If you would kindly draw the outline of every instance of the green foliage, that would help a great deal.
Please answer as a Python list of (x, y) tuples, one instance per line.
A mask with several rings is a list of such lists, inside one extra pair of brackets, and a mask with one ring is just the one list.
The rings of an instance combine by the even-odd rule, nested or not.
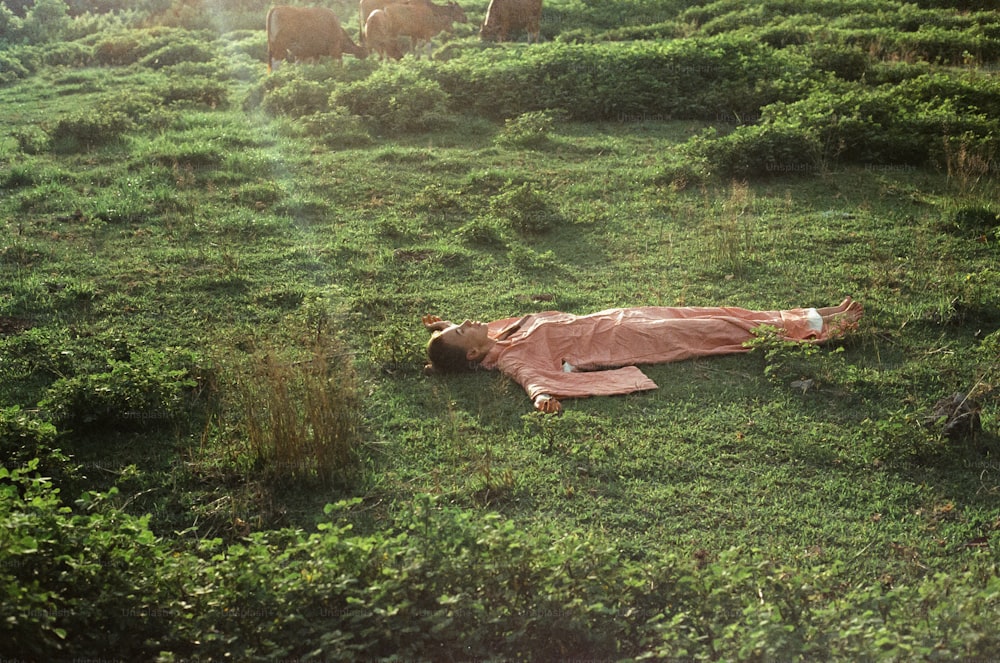
[(272, 115), (296, 118), (310, 116), (328, 111), (329, 106), (328, 101), (329, 93), (327, 87), (320, 82), (299, 78), (291, 78), (282, 85), (269, 89), (263, 98), (261, 105), (262, 109)]
[[(935, 574), (916, 584), (892, 587), (845, 584), (841, 565), (818, 565), (803, 572), (735, 548), (699, 561), (659, 555), (645, 564), (624, 559), (613, 548), (585, 535), (523, 530), (507, 518), (458, 509), (422, 495), (391, 526), (371, 535), (355, 534), (340, 515), (356, 501), (327, 506), (330, 519), (311, 534), (289, 530), (254, 534), (226, 547), (218, 540), (203, 540), (192, 551), (172, 551), (148, 530), (148, 519), (128, 516), (109, 503), (116, 493), (85, 495), (78, 513), (65, 506), (47, 480), (29, 478), (23, 471), (0, 468), (0, 562), (4, 596), (3, 655), (154, 655), (253, 660), (310, 655), (332, 660), (402, 656), (413, 659), (487, 657), (525, 652), (548, 660), (562, 656), (657, 657), (682, 655), (691, 660), (744, 657), (787, 658), (829, 656), (842, 661), (877, 651), (893, 656), (916, 653), (956, 656), (984, 655), (999, 643), (990, 623), (998, 601), (996, 566), (985, 559), (973, 560), (962, 574)], [(901, 619), (915, 625), (904, 632), (893, 627)]]
[(551, 111), (534, 111), (521, 114), (515, 118), (510, 118), (506, 120), (503, 128), (494, 140), (496, 144), (503, 147), (542, 148), (549, 144), (550, 140), (549, 135), (553, 127), (554, 117)]
[(362, 119), (343, 108), (336, 107), (327, 112), (320, 112), (300, 117), (296, 122), (303, 135), (314, 138), (331, 147), (342, 148), (363, 146), (371, 143), (372, 139), (366, 128)]
[(218, 81), (208, 77), (200, 76), (187, 76), (178, 71), (165, 86), (161, 88), (160, 95), (163, 105), (178, 105), (199, 106), (212, 109), (217, 108), (223, 108), (227, 105), (229, 92), (228, 87)]
[(745, 343), (744, 346), (763, 355), (764, 363), (764, 375), (770, 380), (783, 383), (808, 377), (814, 372), (807, 368), (812, 360), (819, 352), (819, 347), (811, 343), (804, 343), (783, 338), (781, 329), (770, 326), (762, 326), (753, 330), (753, 339)]
[(127, 359), (109, 359), (107, 369), (101, 372), (88, 373), (59, 378), (52, 385), (38, 406), (53, 420), (67, 427), (109, 425), (143, 428), (167, 425), (184, 411), (184, 394), (196, 384), (190, 377), (188, 367), (177, 367), (176, 360), (163, 351), (137, 349), (132, 351)]
[(445, 127), (451, 124), (451, 117), (446, 109), (447, 95), (436, 81), (427, 79), (412, 71), (395, 67), (383, 67), (364, 80), (338, 86), (330, 95), (330, 106), (343, 107), (353, 114), (362, 117), (375, 131), (396, 134), (416, 132)]
[(132, 656), (147, 650), (146, 639), (163, 630), (165, 623), (158, 619), (131, 619), (154, 608), (158, 569), (167, 555), (148, 528), (148, 517), (135, 518), (107, 505), (116, 492), (85, 494), (81, 501), (81, 513), (65, 506), (49, 479), (34, 477), (35, 463), (30, 463), (24, 469), (0, 467), (0, 594), (0, 614), (0, 652), (4, 657), (50, 658), (90, 655), (100, 651)]
[(150, 53), (139, 60), (139, 65), (154, 69), (158, 69), (166, 67), (171, 67), (184, 63), (190, 63), (209, 62), (216, 57), (216, 52), (212, 45), (203, 43), (199, 41), (185, 41), (180, 43), (166, 45)]
[(52, 423), (40, 419), (36, 413), (24, 410), (17, 406), (0, 408), (0, 454), (4, 459), (4, 466), (11, 468), (31, 468), (31, 471), (64, 484), (80, 480), (78, 468), (57, 446), (58, 431)]
[(785, 97), (812, 79), (807, 59), (791, 53), (776, 52), (752, 39), (720, 38), (711, 41), (683, 39), (666, 42), (635, 42), (627, 44), (545, 44), (523, 51), (505, 51), (499, 55), (493, 48), (450, 61), (428, 71), (449, 95), (451, 108), (465, 112), (470, 110), (497, 119), (517, 116), (526, 112), (549, 109), (578, 120), (615, 119), (625, 122), (687, 118), (715, 119), (722, 113), (752, 114), (762, 105)]
[(134, 120), (122, 111), (110, 111), (96, 113), (92, 110), (76, 112), (59, 120), (49, 133), (53, 149), (61, 153), (84, 151), (122, 139), (124, 135), (136, 126)]
[(710, 172), (725, 178), (751, 178), (814, 174), (820, 169), (822, 152), (819, 139), (807, 129), (768, 125), (740, 126), (730, 133), (717, 139), (716, 129), (708, 129), (688, 144), (690, 153), (694, 158), (704, 160)]
[(518, 185), (509, 182), (495, 196), (490, 197), (489, 204), (491, 214), (503, 220), (516, 232), (527, 235), (535, 235), (547, 233), (557, 226), (559, 221), (558, 213), (546, 196), (542, 193), (530, 181)]
[[(546, 0), (542, 44), (480, 44), (468, 25), (434, 59), (289, 66), (265, 77), (261, 7), (249, 1), (70, 0), (63, 41), (26, 45), (20, 18), (0, 8), (0, 100), (5, 110), (0, 149), (0, 437), (0, 657), (20, 659), (234, 660), (321, 659), (905, 660), (983, 658), (997, 651), (996, 470), (998, 280), (996, 266), (997, 14), (972, 8), (939, 11), (891, 0), (719, 0), (687, 8), (659, 0)], [(423, 377), (421, 312), (493, 319), (548, 308), (581, 312), (615, 305), (731, 303), (759, 308), (817, 304), (848, 292), (867, 305), (862, 329), (841, 347), (802, 346), (762, 334), (753, 353), (643, 368), (661, 388), (629, 397), (567, 401), (561, 418), (534, 415), (516, 384), (480, 373), (443, 380)], [(983, 433), (975, 446), (958, 447), (920, 423), (928, 404), (960, 389), (981, 401)], [(216, 375), (179, 347), (202, 349), (240, 368)], [(319, 514), (331, 491), (361, 496)], [(339, 429), (357, 434), (319, 449)], [(822, 177), (793, 179), (803, 163)], [(312, 341), (338, 339), (318, 355)]]
[(26, 77), (30, 74), (29, 68), (25, 66), (21, 59), (11, 52), (4, 51), (0, 51), (0, 85), (8, 84)]
[(32, 44), (43, 44), (58, 40), (66, 30), (69, 25), (70, 19), (67, 12), (67, 7), (63, 0), (36, 0), (28, 11), (21, 26), (21, 35), (26, 42)]

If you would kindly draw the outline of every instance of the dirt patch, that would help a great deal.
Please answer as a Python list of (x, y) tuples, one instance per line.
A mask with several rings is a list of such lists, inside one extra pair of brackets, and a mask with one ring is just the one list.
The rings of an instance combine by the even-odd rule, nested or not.
[(33, 326), (31, 322), (24, 319), (2, 316), (0, 316), (0, 336), (11, 335), (22, 333)]

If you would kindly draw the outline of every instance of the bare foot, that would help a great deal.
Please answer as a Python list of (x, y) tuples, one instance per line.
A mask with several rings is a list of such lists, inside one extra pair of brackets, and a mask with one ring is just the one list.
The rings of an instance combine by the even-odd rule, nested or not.
[(822, 317), (829, 336), (834, 337), (841, 336), (850, 331), (856, 330), (863, 313), (863, 306), (848, 297), (837, 307), (829, 307), (818, 310)]
[(824, 319), (846, 312), (854, 303), (851, 297), (848, 296), (837, 306), (826, 307), (817, 309), (819, 313)]

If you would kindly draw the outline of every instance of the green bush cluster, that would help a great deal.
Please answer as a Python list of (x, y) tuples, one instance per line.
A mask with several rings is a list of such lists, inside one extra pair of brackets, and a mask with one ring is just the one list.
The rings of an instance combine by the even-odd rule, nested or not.
[(312, 534), (291, 530), (254, 533), (235, 544), (203, 539), (190, 549), (175, 549), (150, 531), (148, 517), (131, 517), (113, 505), (115, 493), (87, 493), (71, 508), (49, 480), (32, 477), (33, 463), (22, 469), (0, 467), (0, 655), (51, 659), (102, 655), (146, 659), (156, 657), (258, 661), (309, 656), (346, 661), (394, 657), (418, 660), (512, 657), (529, 652), (533, 658), (683, 658), (687, 660), (833, 658), (975, 657), (989, 655), (1000, 643), (992, 623), (1000, 598), (1000, 575), (988, 555), (972, 559), (961, 575), (932, 575), (911, 585), (846, 585), (838, 564), (790, 569), (735, 548), (712, 559), (681, 559), (653, 554), (644, 562), (630, 561), (600, 541), (573, 533), (528, 532), (494, 514), (462, 510), (423, 496), (392, 523), (375, 534), (356, 534), (340, 515), (351, 502), (326, 507), (329, 518)]
[(183, 412), (185, 392), (195, 385), (186, 367), (177, 367), (167, 354), (158, 350), (135, 349), (126, 359), (109, 358), (106, 370), (98, 372), (89, 372), (58, 378), (49, 388), (39, 407), (53, 420), (67, 427), (79, 426), (112, 425), (140, 428), (172, 421)]
[(492, 215), (502, 220), (511, 228), (520, 234), (529, 235), (543, 234), (550, 231), (558, 224), (559, 216), (551, 201), (530, 182), (525, 182), (520, 184), (508, 183), (494, 196), (489, 199), (489, 208)]
[(871, 87), (861, 83), (846, 83), (819, 87), (801, 99), (789, 103), (777, 102), (761, 108), (760, 124), (739, 127), (724, 136), (709, 131), (687, 145), (691, 154), (706, 161), (710, 170), (725, 176), (751, 177), (764, 175), (815, 171), (821, 164), (839, 162), (872, 165), (902, 165), (919, 166), (946, 162), (946, 147), (957, 138), (968, 145), (977, 145), (990, 140), (1000, 129), (997, 117), (1000, 87), (993, 81), (973, 75), (962, 76), (913, 72), (914, 76), (899, 81)]
[(501, 131), (494, 140), (497, 145), (505, 147), (542, 148), (550, 142), (549, 135), (553, 127), (554, 120), (553, 112), (546, 110), (523, 113), (515, 118), (507, 119)]
[(415, 132), (446, 126), (452, 122), (447, 109), (448, 97), (436, 81), (422, 77), (419, 73), (405, 69), (385, 67), (374, 72), (364, 80), (336, 87), (330, 95), (330, 104), (335, 107), (343, 107), (353, 114), (361, 117), (377, 131), (392, 134)]

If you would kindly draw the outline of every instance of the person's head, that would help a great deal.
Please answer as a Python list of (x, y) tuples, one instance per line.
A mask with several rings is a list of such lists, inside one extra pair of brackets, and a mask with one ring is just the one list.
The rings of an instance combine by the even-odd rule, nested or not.
[(429, 363), (425, 368), (431, 372), (457, 372), (469, 370), (477, 365), (491, 349), (495, 342), (489, 338), (487, 324), (467, 320), (459, 325), (452, 325), (442, 330), (433, 332), (427, 347)]

